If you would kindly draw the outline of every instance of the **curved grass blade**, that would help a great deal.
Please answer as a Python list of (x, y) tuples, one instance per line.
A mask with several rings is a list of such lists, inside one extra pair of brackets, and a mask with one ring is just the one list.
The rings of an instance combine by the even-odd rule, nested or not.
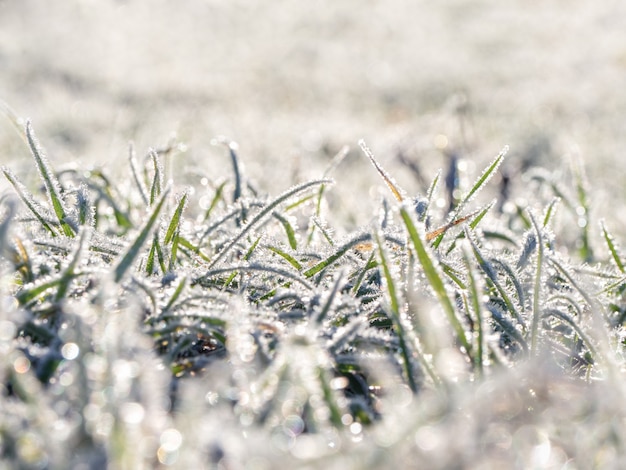
[(65, 207), (59, 183), (50, 167), (44, 152), (40, 146), (34, 134), (32, 127), (31, 122), (27, 120), (26, 125), (26, 133), (29, 145), (41, 177), (43, 181), (55, 214), (59, 222), (65, 236), (72, 237), (76, 234), (67, 222), (67, 211)]
[(139, 234), (118, 263), (114, 270), (114, 279), (116, 283), (119, 283), (135, 260), (143, 246), (159, 216), (160, 212), (169, 192), (168, 188), (163, 194), (158, 203), (153, 210), (151, 215)]
[(309, 278), (317, 274), (321, 271), (335, 262), (351, 249), (361, 243), (372, 240), (371, 234), (367, 233), (363, 233), (352, 239), (337, 249), (335, 252), (325, 259), (321, 261), (303, 273), (306, 278)]
[(37, 203), (32, 195), (18, 179), (13, 175), (11, 171), (3, 167), (2, 170), (9, 183), (13, 186), (17, 194), (39, 222), (45, 230), (49, 232), (52, 237), (56, 237), (58, 235), (46, 219), (48, 219), (42, 214), (47, 211)]
[(268, 204), (247, 223), (240, 231), (217, 255), (209, 266), (209, 270), (216, 266), (241, 239), (266, 216), (282, 203), (291, 197), (304, 191), (314, 186), (318, 186), (321, 184), (327, 184), (331, 183), (331, 180), (325, 179), (306, 182), (292, 188), (280, 195)]
[(241, 165), (237, 154), (238, 146), (236, 142), (230, 140), (224, 136), (215, 137), (211, 142), (212, 145), (223, 145), (228, 149), (231, 160), (235, 184), (235, 188), (233, 192), (233, 197), (232, 202), (235, 203), (242, 197), (242, 176)]
[(467, 339), (465, 331), (456, 313), (454, 305), (448, 294), (437, 265), (429, 253), (427, 247), (426, 242), (418, 232), (416, 227), (408, 211), (406, 206), (403, 205), (400, 210), (401, 217), (406, 227), (415, 250), (418, 260), (422, 267), (425, 275), (452, 327), (461, 345), (469, 355), (471, 351), (471, 345)]
[(546, 309), (543, 313), (543, 317), (552, 316), (566, 323), (573, 328), (576, 333), (582, 340), (585, 344), (591, 353), (595, 358), (599, 357), (597, 351), (589, 337), (585, 334), (578, 324), (568, 315), (560, 310), (554, 309)]
[(244, 272), (249, 271), (265, 272), (293, 280), (301, 284), (308, 289), (313, 289), (313, 286), (304, 279), (296, 274), (273, 266), (250, 264), (252, 265), (232, 266), (222, 268), (218, 268), (210, 270), (200, 277), (195, 279), (192, 283), (192, 285), (201, 284), (203, 280), (207, 279), (213, 276), (221, 274), (242, 271)]
[(277, 212), (273, 212), (273, 216), (280, 221), (282, 225), (285, 230), (290, 246), (293, 250), (297, 250), (297, 241), (295, 231), (293, 227), (287, 219), (283, 216)]
[(517, 321), (522, 327), (525, 332), (526, 330), (526, 324), (521, 314), (511, 299), (508, 293), (498, 279), (497, 273), (491, 263), (483, 255), (475, 240), (471, 236), (470, 232), (466, 228), (466, 237), (470, 242), (472, 249), (481, 269), (487, 276), (500, 295), (501, 298), (505, 304), (508, 311)]

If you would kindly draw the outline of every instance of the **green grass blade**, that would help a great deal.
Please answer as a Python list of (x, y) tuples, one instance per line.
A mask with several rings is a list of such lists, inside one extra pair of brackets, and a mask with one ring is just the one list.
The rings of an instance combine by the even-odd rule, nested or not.
[(210, 269), (217, 265), (246, 234), (278, 206), (295, 195), (307, 190), (312, 187), (331, 183), (331, 180), (323, 179), (307, 182), (289, 189), (269, 203), (247, 223), (217, 255), (209, 266)]
[(372, 251), (368, 259), (365, 263), (362, 269), (359, 270), (359, 273), (354, 283), (352, 290), (353, 294), (357, 294), (366, 275), (368, 271), (372, 269), (378, 265), (375, 259), (375, 251)]
[(91, 238), (92, 231), (88, 228), (84, 228), (81, 232), (77, 248), (71, 260), (61, 277), (55, 300), (59, 301), (65, 298), (71, 282), (76, 276), (75, 271), (78, 264), (81, 260), (86, 246), (88, 246)]
[(227, 182), (225, 181), (219, 185), (216, 189), (215, 194), (204, 215), (204, 221), (208, 220), (212, 212), (219, 202), (219, 201), (223, 199), (223, 192)]
[(536, 269), (533, 292), (533, 299), (531, 331), (531, 355), (536, 357), (538, 344), (538, 333), (539, 321), (542, 315), (541, 303), (542, 283), (542, 277), (544, 258), (544, 247), (542, 233), (532, 213), (529, 210), (529, 217), (534, 228), (537, 239), (537, 248)]
[(544, 213), (543, 224), (544, 227), (547, 227), (550, 222), (553, 218), (556, 211), (561, 200), (561, 198), (555, 196), (547, 207)]
[(468, 202), (479, 192), (495, 173), (502, 162), (509, 148), (505, 146), (489, 166), (484, 170), (482, 174), (477, 180), (469, 191), (462, 197), (456, 210), (457, 215), (461, 211), (464, 205)]
[(176, 289), (163, 309), (162, 313), (169, 312), (167, 311), (171, 310), (175, 303), (181, 295), (187, 284), (187, 278), (183, 277), (176, 288)]
[(325, 259), (321, 261), (303, 273), (306, 278), (309, 278), (317, 274), (324, 269), (332, 264), (339, 259), (352, 248), (360, 243), (371, 240), (371, 236), (369, 233), (365, 233), (351, 239), (346, 243), (337, 249), (335, 252)]
[(137, 165), (134, 147), (132, 143), (129, 143), (129, 162), (131, 169), (133, 180), (138, 189), (141, 199), (147, 207), (149, 205), (149, 201), (146, 189), (139, 175), (139, 171)]
[(154, 174), (150, 192), (150, 205), (152, 206), (157, 199), (160, 195), (162, 190), (163, 180), (163, 169), (157, 152), (151, 149), (149, 153), (151, 158), (152, 158), (154, 170)]
[(468, 281), (467, 292), (470, 302), (470, 304), (475, 316), (474, 321), (475, 329), (476, 347), (473, 359), (475, 369), (478, 375), (482, 377), (485, 358), (485, 350), (486, 340), (484, 320), (484, 311), (482, 303), (483, 294), (482, 293), (483, 289), (479, 286), (476, 273), (473, 265), (470, 260), (470, 254), (464, 249), (463, 257), (467, 273)]
[(174, 270), (174, 266), (176, 262), (177, 258), (179, 242), (179, 232), (177, 231), (174, 235), (172, 240), (172, 244), (170, 253), (170, 257), (168, 265), (168, 271), (171, 272)]
[(201, 276), (195, 279), (191, 285), (202, 284), (202, 281), (216, 275), (240, 271), (247, 272), (264, 272), (296, 281), (308, 289), (313, 289), (313, 286), (310, 284), (297, 273), (290, 272), (273, 266), (250, 264), (252, 265), (231, 266), (222, 268), (218, 268), (210, 270)]
[(438, 264), (434, 261), (432, 256), (429, 252), (423, 235), (419, 234), (417, 229), (406, 207), (402, 206), (400, 210), (401, 217), (406, 227), (416, 252), (417, 258), (423, 269), (427, 279), (437, 298), (462, 347), (469, 353), (471, 352), (471, 345), (467, 339), (465, 331), (456, 313), (453, 301), (449, 297), (448, 293), (439, 270)]
[(576, 184), (577, 197), (579, 206), (575, 210), (578, 220), (578, 225), (581, 229), (579, 253), (582, 259), (586, 262), (591, 262), (594, 257), (590, 239), (590, 221), (589, 216), (590, 210), (588, 198), (588, 185), (585, 176), (584, 170), (581, 162), (575, 162), (573, 169), (574, 177)]
[(387, 261), (383, 243), (381, 239), (380, 235), (376, 234), (376, 239), (378, 250), (379, 265), (382, 269), (389, 299), (391, 314), (398, 340), (405, 375), (410, 389), (416, 394), (418, 387), (413, 369), (412, 353), (409, 348), (409, 344), (407, 340), (400, 314), (400, 306), (396, 284)]
[(29, 145), (41, 177), (43, 181), (55, 214), (59, 222), (65, 236), (72, 237), (75, 235), (73, 230), (67, 222), (67, 211), (65, 208), (59, 183), (50, 166), (43, 150), (40, 146), (33, 131), (31, 121), (26, 121), (26, 133)]
[(279, 248), (274, 246), (268, 246), (267, 248), (271, 251), (282, 257), (284, 259), (297, 270), (300, 271), (302, 268), (302, 264), (292, 256)]
[(525, 332), (526, 330), (526, 324), (520, 312), (517, 308), (506, 290), (499, 281), (497, 273), (492, 264), (482, 253), (476, 241), (472, 237), (469, 231), (466, 229), (466, 237), (470, 242), (474, 255), (478, 262), (481, 269), (487, 276), (489, 280), (497, 290), (506, 306), (508, 313), (513, 316), (522, 327)]
[(172, 240), (175, 234), (178, 230), (180, 225), (182, 213), (183, 213), (187, 201), (188, 195), (186, 191), (181, 198), (179, 202), (172, 218), (168, 227), (164, 240), (165, 245), (169, 244)]
[(610, 253), (613, 261), (621, 273), (626, 273), (625, 267), (623, 262), (619, 253), (619, 247), (617, 246), (613, 237), (608, 231), (605, 224), (605, 220), (601, 220), (601, 227), (604, 239), (606, 243)]
[(43, 227), (46, 230), (50, 233), (52, 237), (56, 237), (57, 233), (47, 221), (43, 214), (45, 211), (35, 200), (33, 196), (19, 180), (13, 175), (11, 171), (3, 167), (2, 170), (5, 176), (16, 192), (19, 197), (33, 214)]
[(154, 208), (151, 215), (138, 235), (122, 257), (114, 269), (114, 279), (116, 283), (119, 283), (131, 266), (139, 254), (159, 216), (161, 210), (167, 197), (169, 190), (166, 190), (157, 204)]
[(274, 217), (280, 221), (286, 233), (288, 240), (290, 246), (292, 250), (297, 250), (297, 240), (295, 231), (288, 219), (277, 212), (273, 212)]

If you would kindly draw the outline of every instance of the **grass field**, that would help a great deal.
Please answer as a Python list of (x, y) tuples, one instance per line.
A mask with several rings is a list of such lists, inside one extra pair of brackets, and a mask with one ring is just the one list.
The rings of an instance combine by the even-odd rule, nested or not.
[(59, 6), (30, 1), (0, 1), (0, 275), (0, 463), (8, 468), (550, 468), (622, 468), (626, 463), (624, 352), (626, 261), (622, 253), (626, 228), (618, 203), (626, 198), (621, 158), (626, 104), (620, 80), (626, 67), (626, 36), (620, 30), (621, 3), (463, 1), (432, 5), (422, 2), (223, 2), (68, 1)]

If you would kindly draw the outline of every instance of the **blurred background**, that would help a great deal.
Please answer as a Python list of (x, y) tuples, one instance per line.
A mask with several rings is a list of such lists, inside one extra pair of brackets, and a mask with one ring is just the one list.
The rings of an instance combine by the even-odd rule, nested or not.
[[(294, 183), (320, 176), (341, 147), (348, 144), (352, 151), (333, 175), (337, 180), (337, 203), (345, 212), (347, 225), (368, 221), (379, 202), (380, 181), (358, 149), (357, 140), (364, 137), (380, 161), (410, 193), (420, 194), (439, 168), (445, 168), (451, 155), (459, 155), (469, 173), (477, 171), (508, 144), (510, 172), (534, 163), (553, 169), (568, 168), (572, 160), (581, 159), (587, 170), (597, 212), (615, 211), (614, 200), (625, 201), (623, 151), (626, 140), (626, 29), (626, 2), (567, 0), (450, 0), (443, 2), (388, 0), (310, 0), (244, 0), (66, 0), (62, 2), (0, 0), (0, 98), (22, 118), (29, 117), (55, 165), (97, 165), (126, 174), (128, 141), (133, 141), (139, 155), (176, 139), (186, 145), (172, 157), (171, 167), (192, 182), (199, 172), (217, 178), (228, 175), (230, 165), (224, 149), (209, 144), (219, 134), (236, 140), (247, 172), (261, 190), (276, 194)], [(0, 118), (0, 160), (20, 173), (31, 167), (29, 154), (7, 118)]]

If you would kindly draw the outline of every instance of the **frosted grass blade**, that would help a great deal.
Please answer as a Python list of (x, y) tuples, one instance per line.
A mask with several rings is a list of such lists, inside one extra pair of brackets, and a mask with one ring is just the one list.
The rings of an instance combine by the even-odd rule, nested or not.
[(510, 147), (505, 146), (489, 166), (484, 170), (482, 174), (477, 180), (472, 187), (461, 199), (455, 212), (458, 214), (462, 210), (466, 203), (470, 201), (484, 186), (491, 178), (502, 162)]
[(274, 212), (273, 214), (275, 218), (279, 220), (285, 230), (288, 240), (290, 246), (293, 250), (297, 250), (297, 243), (296, 234), (294, 229), (290, 222), (283, 216), (277, 212)]
[(392, 319), (397, 334), (404, 371), (409, 387), (414, 394), (418, 389), (414, 374), (412, 356), (406, 336), (403, 323), (400, 316), (400, 305), (395, 281), (388, 264), (383, 244), (380, 235), (376, 234), (376, 239), (378, 250), (379, 265), (381, 266), (386, 283)]
[(415, 250), (418, 260), (422, 267), (427, 279), (439, 301), (439, 302), (461, 345), (469, 355), (471, 351), (471, 345), (467, 339), (465, 331), (461, 323), (456, 314), (454, 304), (448, 294), (437, 264), (433, 259), (427, 248), (426, 241), (418, 232), (416, 227), (408, 211), (406, 206), (403, 205), (400, 210), (401, 217), (406, 227)]
[(619, 247), (617, 246), (613, 237), (608, 231), (604, 219), (600, 223), (604, 239), (606, 243), (614, 263), (617, 267), (621, 273), (626, 273), (625, 267), (623, 262), (619, 253)]
[(364, 140), (362, 138), (358, 143), (362, 150), (369, 159), (372, 164), (386, 184), (398, 202), (402, 202), (405, 198), (404, 195), (405, 193), (398, 185), (393, 179), (382, 167), (377, 161), (374, 156), (371, 150), (367, 146)]
[(134, 182), (137, 187), (142, 200), (147, 207), (149, 203), (147, 192), (141, 179), (139, 175), (139, 171), (137, 165), (134, 147), (132, 143), (129, 143), (129, 161)]
[(500, 295), (501, 298), (505, 304), (509, 314), (513, 316), (522, 327), (525, 332), (526, 330), (526, 325), (522, 316), (506, 290), (499, 281), (497, 273), (490, 261), (485, 258), (475, 240), (471, 236), (470, 232), (466, 228), (466, 237), (470, 242), (474, 255), (478, 262), (481, 269), (487, 276)]
[(209, 266), (209, 269), (211, 269), (224, 259), (224, 258), (235, 245), (255, 226), (278, 206), (293, 196), (307, 190), (311, 187), (318, 186), (321, 184), (330, 184), (333, 180), (324, 179), (320, 180), (310, 181), (294, 187), (288, 190), (269, 203), (247, 223), (217, 255)]
[(468, 281), (468, 295), (471, 307), (475, 316), (474, 322), (475, 326), (476, 346), (476, 351), (473, 358), (474, 366), (479, 376), (483, 376), (483, 370), (485, 359), (485, 350), (486, 340), (484, 322), (484, 314), (482, 302), (482, 285), (480, 288), (477, 280), (477, 276), (473, 265), (470, 260), (470, 256), (467, 249), (463, 249), (463, 258), (467, 273)]
[(331, 265), (352, 248), (363, 242), (371, 240), (371, 234), (367, 233), (364, 233), (350, 240), (339, 248), (332, 254), (303, 273), (306, 278), (309, 278), (317, 274), (325, 268)]
[(541, 304), (542, 282), (542, 277), (544, 258), (544, 247), (542, 233), (532, 213), (528, 211), (529, 217), (534, 228), (537, 239), (537, 246), (536, 269), (533, 292), (533, 299), (531, 331), (531, 355), (536, 357), (538, 344), (538, 335), (539, 321), (542, 314)]
[(165, 245), (169, 244), (172, 240), (175, 234), (178, 230), (180, 225), (182, 213), (183, 213), (187, 201), (188, 195), (186, 191), (181, 198), (179, 202), (172, 218), (168, 227), (164, 240)]
[(163, 169), (157, 152), (152, 149), (150, 149), (149, 153), (152, 159), (154, 168), (154, 174), (150, 192), (150, 205), (153, 205), (154, 203), (160, 195), (162, 190), (163, 180)]
[(341, 287), (343, 286), (344, 278), (343, 272), (340, 272), (336, 279), (330, 292), (324, 304), (314, 317), (314, 319), (317, 324), (321, 324), (325, 319), (328, 315), (328, 314), (332, 309), (332, 305), (335, 298)]
[(151, 231), (159, 216), (160, 212), (170, 190), (166, 190), (153, 210), (151, 215), (140, 232), (116, 266), (114, 270), (114, 279), (116, 283), (120, 282), (139, 254), (151, 232)]
[(26, 127), (26, 133), (29, 145), (41, 177), (43, 181), (55, 214), (59, 222), (65, 236), (72, 237), (75, 235), (71, 227), (67, 222), (67, 211), (62, 197), (59, 183), (50, 167), (45, 154), (38, 142), (32, 128), (31, 122), (27, 120)]
[(57, 236), (56, 232), (47, 221), (44, 215), (45, 209), (36, 202), (33, 196), (17, 178), (13, 175), (11, 171), (3, 167), (2, 170), (9, 183), (13, 186), (17, 194), (20, 198), (41, 224), (50, 234), (53, 238)]
[(274, 246), (268, 246), (267, 248), (271, 251), (275, 253), (283, 258), (297, 270), (300, 271), (302, 268), (302, 264), (292, 256), (279, 248)]
[(172, 308), (182, 293), (187, 284), (187, 278), (183, 277), (176, 288), (176, 289), (163, 309), (162, 313), (164, 313), (172, 309)]
[(546, 209), (544, 213), (543, 226), (546, 228), (554, 216), (559, 204), (562, 198), (556, 197), (552, 199), (552, 200)]
[(62, 274), (57, 292), (55, 298), (56, 302), (62, 300), (66, 295), (72, 279), (76, 277), (76, 267), (82, 259), (86, 246), (88, 246), (91, 239), (92, 231), (88, 228), (83, 228), (80, 234), (78, 245), (69, 264)]

